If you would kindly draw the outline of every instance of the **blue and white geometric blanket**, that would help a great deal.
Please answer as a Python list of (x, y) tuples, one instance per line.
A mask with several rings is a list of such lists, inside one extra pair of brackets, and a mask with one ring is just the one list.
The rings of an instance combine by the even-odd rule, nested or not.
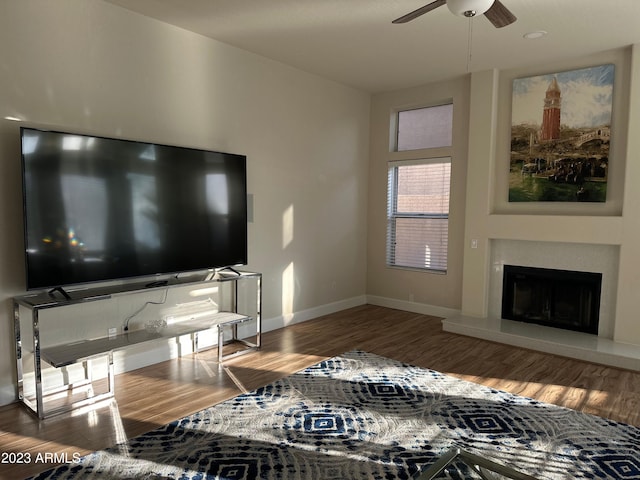
[[(457, 379), (432, 370), (413, 366), (365, 352), (354, 351), (324, 361), (288, 377), (171, 423), (120, 445), (82, 457), (81, 463), (62, 466), (33, 477), (39, 479), (299, 479), (309, 480), (338, 479), (414, 479), (440, 456), (454, 446), (541, 479), (640, 479), (640, 429)], [(449, 468), (441, 478), (469, 478), (469, 472), (462, 466)]]

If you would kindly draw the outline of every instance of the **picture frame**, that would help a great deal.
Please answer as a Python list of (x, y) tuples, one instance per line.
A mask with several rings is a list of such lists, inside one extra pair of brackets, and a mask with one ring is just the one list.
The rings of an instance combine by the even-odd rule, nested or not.
[(613, 91), (615, 67), (612, 63), (585, 68), (521, 78), (513, 80), (509, 184), (509, 202), (606, 202), (607, 192), (613, 99)]

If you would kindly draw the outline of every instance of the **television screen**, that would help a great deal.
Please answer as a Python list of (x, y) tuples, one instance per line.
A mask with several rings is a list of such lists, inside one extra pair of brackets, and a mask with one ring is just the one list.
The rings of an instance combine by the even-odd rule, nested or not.
[(52, 288), (84, 283), (218, 268), (247, 263), (247, 216), (246, 157), (242, 155), (21, 127), (27, 289)]

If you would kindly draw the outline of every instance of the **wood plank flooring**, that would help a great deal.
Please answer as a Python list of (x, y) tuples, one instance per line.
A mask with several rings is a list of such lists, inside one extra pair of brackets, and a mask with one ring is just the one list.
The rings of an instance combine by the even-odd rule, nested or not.
[[(354, 349), (369, 351), (478, 383), (634, 425), (640, 427), (640, 373), (598, 365), (443, 332), (439, 318), (374, 306), (362, 306), (263, 334), (263, 350), (235, 358), (221, 367), (217, 366), (215, 349), (116, 376), (116, 401), (82, 411), (39, 421), (19, 403), (0, 408), (0, 478), (13, 480), (23, 478), (51, 467), (60, 461), (101, 449), (290, 374), (326, 358)], [(28, 457), (32, 460), (24, 464), (10, 462)]]

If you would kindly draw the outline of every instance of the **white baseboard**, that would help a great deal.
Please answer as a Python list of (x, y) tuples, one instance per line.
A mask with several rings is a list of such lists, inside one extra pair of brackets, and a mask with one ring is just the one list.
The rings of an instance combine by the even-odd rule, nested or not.
[(300, 311), (290, 314), (283, 315), (269, 319), (263, 320), (263, 332), (274, 330), (320, 317), (341, 311), (350, 308), (366, 304), (367, 300), (366, 294), (354, 297)]
[(446, 318), (459, 315), (461, 311), (454, 309), (444, 307), (390, 298), (371, 295), (367, 295), (367, 302), (368, 304), (386, 307), (396, 309), (427, 315)]

